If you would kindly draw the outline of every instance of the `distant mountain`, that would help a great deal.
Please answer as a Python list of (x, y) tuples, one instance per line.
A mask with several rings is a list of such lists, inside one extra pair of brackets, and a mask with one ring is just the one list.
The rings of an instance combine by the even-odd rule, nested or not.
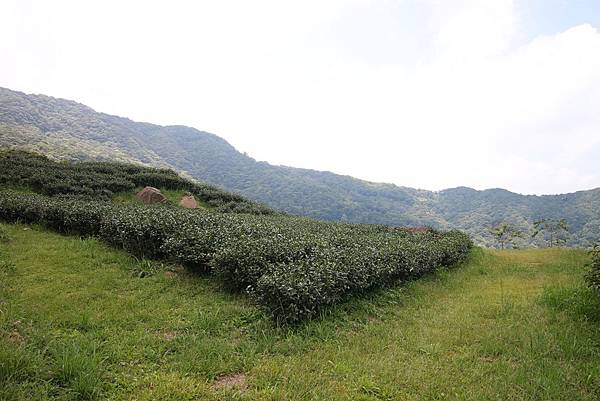
[[(184, 126), (161, 126), (96, 112), (87, 106), (71, 101), (40, 95), (29, 95), (0, 87), (0, 146), (28, 149), (46, 154), (57, 159), (78, 160), (112, 160), (141, 163), (152, 166), (168, 167), (287, 212), (320, 219), (396, 225), (420, 226), (429, 225), (441, 228), (458, 228), (470, 233), (477, 242), (484, 245), (493, 245), (493, 241), (488, 231), (489, 227), (500, 222), (508, 222), (526, 231), (532, 231), (532, 221), (541, 218), (566, 218), (572, 230), (568, 244), (586, 246), (600, 238), (600, 188), (563, 195), (526, 196), (499, 189), (480, 191), (462, 187), (435, 192), (366, 181), (327, 172), (273, 165), (255, 160), (239, 152), (219, 136)], [(521, 244), (541, 244), (540, 239), (532, 240), (526, 236)]]

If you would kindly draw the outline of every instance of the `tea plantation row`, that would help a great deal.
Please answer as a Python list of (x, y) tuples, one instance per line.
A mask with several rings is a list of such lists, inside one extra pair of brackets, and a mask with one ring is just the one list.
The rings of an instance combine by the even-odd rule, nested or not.
[(592, 249), (591, 254), (592, 261), (590, 265), (590, 270), (586, 278), (590, 286), (597, 291), (600, 296), (600, 244), (596, 244), (594, 248)]
[(11, 222), (40, 223), (60, 232), (96, 236), (109, 243), (139, 256), (172, 260), (194, 269), (210, 271), (228, 288), (239, 291), (246, 291), (269, 313), (278, 321), (291, 323), (312, 317), (327, 306), (340, 302), (352, 295), (417, 277), (440, 266), (449, 266), (464, 259), (472, 245), (469, 237), (459, 231), (441, 232), (430, 230), (416, 233), (405, 229), (382, 226), (320, 222), (307, 219), (283, 216), (264, 216), (225, 214), (188, 210), (165, 206), (118, 205), (113, 203), (50, 198), (35, 194), (22, 194), (6, 191), (0, 193), (0, 219)]
[(50, 160), (44, 156), (28, 152), (11, 150), (0, 152), (0, 186), (13, 186), (30, 188), (35, 192), (51, 196), (63, 196), (85, 198), (99, 200), (110, 200), (116, 192), (132, 191), (137, 187), (151, 186), (163, 189), (178, 190), (187, 190), (206, 203), (221, 212), (227, 212), (261, 214), (274, 214), (273, 210), (265, 206), (207, 184), (201, 184), (182, 178), (174, 171), (167, 169), (156, 169), (137, 165), (109, 162), (85, 162), (75, 163), (57, 162)]

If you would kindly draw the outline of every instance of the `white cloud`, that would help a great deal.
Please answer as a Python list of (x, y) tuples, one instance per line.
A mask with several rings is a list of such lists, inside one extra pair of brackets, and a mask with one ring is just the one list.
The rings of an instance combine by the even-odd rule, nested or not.
[(468, 184), (477, 188), (502, 187), (526, 193), (553, 193), (600, 186), (600, 123), (600, 35), (592, 25), (579, 25), (560, 33), (524, 41), (523, 29), (527, 22), (518, 12), (517, 1), (501, 0), (485, 2), (472, 0), (324, 1), (283, 2), (273, 1), (174, 2), (61, 2), (7, 1), (0, 8), (6, 22), (0, 25), (0, 86), (76, 99), (104, 111), (152, 122), (186, 124), (219, 134), (258, 159), (296, 166), (331, 170), (373, 180), (431, 189)]
[(448, 1), (437, 0), (433, 2), (432, 30), (436, 32), (435, 43), (439, 58), (443, 58), (445, 62), (460, 61), (467, 61), (472, 58), (491, 57), (501, 55), (508, 51), (512, 41), (518, 32), (518, 23), (513, 0), (497, 0), (491, 1), (469, 0)]

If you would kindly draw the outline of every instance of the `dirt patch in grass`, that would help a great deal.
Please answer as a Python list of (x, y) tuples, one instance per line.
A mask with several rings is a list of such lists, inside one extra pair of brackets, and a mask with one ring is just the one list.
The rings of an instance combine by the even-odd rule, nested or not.
[(163, 335), (162, 335), (165, 340), (170, 341), (174, 340), (177, 336), (178, 337), (177, 333), (173, 331), (166, 331), (168, 332), (164, 332)]
[(8, 334), (8, 340), (12, 343), (16, 345), (21, 345), (25, 343), (25, 339), (18, 331), (14, 330), (9, 333)]
[(175, 278), (185, 273), (185, 268), (179, 265), (173, 265), (168, 267), (168, 268), (165, 272), (165, 276), (168, 278)]
[(177, 277), (178, 273), (177, 273), (173, 271), (166, 271), (165, 274), (166, 277), (169, 278), (173, 278)]
[(232, 374), (226, 375), (220, 377), (216, 379), (213, 385), (214, 389), (231, 389), (246, 390), (248, 386), (246, 382), (247, 376), (243, 373), (236, 373)]

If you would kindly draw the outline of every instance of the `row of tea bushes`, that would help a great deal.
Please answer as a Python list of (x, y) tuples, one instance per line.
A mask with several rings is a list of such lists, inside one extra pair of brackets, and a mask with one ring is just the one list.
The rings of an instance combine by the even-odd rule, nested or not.
[(10, 191), (1, 191), (0, 196), (0, 219), (8, 222), (37, 223), (43, 224), (59, 232), (84, 235), (96, 235), (100, 232), (101, 222), (114, 209), (110, 203), (100, 202), (84, 202), (76, 200), (59, 198), (52, 198), (35, 194), (23, 194)]
[(328, 248), (305, 258), (301, 258), (289, 263), (281, 263), (271, 267), (256, 282), (255, 288), (250, 289), (259, 303), (272, 305), (270, 311), (274, 318), (292, 322), (299, 321), (313, 316), (326, 306), (338, 303), (352, 295), (363, 293), (374, 288), (385, 286), (398, 282), (416, 278), (440, 266), (449, 266), (464, 259), (472, 246), (470, 240), (464, 233), (452, 231), (442, 234), (438, 233), (418, 234), (414, 236), (402, 238), (392, 238), (388, 235), (380, 235), (369, 238), (369, 243), (362, 244), (355, 242), (340, 247)]
[(56, 162), (38, 154), (14, 150), (0, 152), (0, 186), (27, 187), (38, 193), (50, 196), (68, 196), (86, 199), (111, 200), (115, 193), (130, 191), (138, 187), (150, 186), (171, 190), (185, 190), (191, 192), (199, 199), (218, 211), (230, 213), (273, 214), (273, 210), (265, 206), (207, 184), (195, 182), (185, 179), (170, 169), (156, 169), (137, 165), (109, 162), (82, 162), (76, 163)]
[(471, 246), (470, 238), (459, 231), (441, 232), (430, 230), (419, 232), (382, 226), (321, 222), (308, 219), (283, 216), (265, 216), (225, 214), (189, 210), (166, 206), (120, 205), (111, 203), (51, 198), (35, 194), (21, 194), (9, 191), (0, 193), (0, 219), (12, 222), (40, 223), (60, 232), (97, 236), (106, 242), (140, 256), (165, 259), (178, 262), (189, 267), (213, 272), (224, 285), (232, 290), (247, 291), (269, 313), (278, 321), (293, 323), (312, 317), (324, 308), (356, 294), (404, 280), (415, 278), (440, 266), (449, 266), (465, 258)]
[(591, 270), (587, 274), (586, 278), (590, 286), (597, 291), (600, 296), (600, 243), (597, 243), (591, 252), (592, 261), (590, 266)]

